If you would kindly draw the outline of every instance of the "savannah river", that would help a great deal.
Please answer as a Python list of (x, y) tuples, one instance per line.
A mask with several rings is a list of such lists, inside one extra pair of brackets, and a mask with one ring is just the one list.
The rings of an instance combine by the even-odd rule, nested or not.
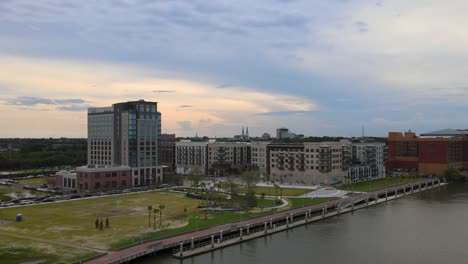
[(390, 264), (415, 264), (419, 263), (434, 264), (468, 263), (468, 184), (450, 184), (450, 185), (434, 189), (375, 206), (292, 229), (288, 231), (275, 234), (180, 261), (167, 255), (141, 259), (138, 263), (142, 264), (191, 263), (201, 264), (214, 263), (232, 264), (263, 263), (271, 264), (316, 263), (332, 263), (355, 264), (371, 263)]

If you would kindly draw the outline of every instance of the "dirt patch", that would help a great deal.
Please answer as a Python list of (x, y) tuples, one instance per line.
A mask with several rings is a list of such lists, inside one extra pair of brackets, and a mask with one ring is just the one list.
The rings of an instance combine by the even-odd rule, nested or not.
[(11, 223), (11, 221), (1, 220), (0, 221), (0, 225), (4, 225), (10, 223)]

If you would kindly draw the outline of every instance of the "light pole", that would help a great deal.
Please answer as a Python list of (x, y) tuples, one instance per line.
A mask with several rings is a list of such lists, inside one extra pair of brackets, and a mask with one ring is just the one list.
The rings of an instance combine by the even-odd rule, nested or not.
[(140, 236), (141, 240), (141, 243), (139, 244), (143, 244), (143, 226), (140, 227), (141, 231), (141, 238)]

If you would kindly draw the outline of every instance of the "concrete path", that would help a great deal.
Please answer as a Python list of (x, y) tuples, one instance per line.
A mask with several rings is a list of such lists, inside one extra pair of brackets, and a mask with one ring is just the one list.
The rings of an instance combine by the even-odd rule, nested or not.
[(332, 188), (323, 188), (300, 196), (298, 197), (305, 198), (314, 198), (333, 197), (343, 197), (347, 195), (349, 193), (346, 191), (339, 190)]

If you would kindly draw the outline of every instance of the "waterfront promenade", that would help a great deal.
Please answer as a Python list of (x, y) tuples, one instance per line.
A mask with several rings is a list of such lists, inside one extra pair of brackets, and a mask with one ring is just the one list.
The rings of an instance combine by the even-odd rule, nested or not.
[(213, 227), (202, 230), (189, 232), (164, 238), (154, 240), (120, 250), (111, 252), (86, 262), (87, 263), (122, 263), (150, 254), (157, 254), (158, 251), (171, 249), (174, 250), (175, 256), (181, 258), (205, 252), (223, 246), (227, 246), (234, 243), (239, 243), (243, 240), (255, 238), (267, 233), (276, 232), (311, 221), (315, 221), (321, 218), (330, 217), (376, 204), (384, 201), (401, 197), (414, 192), (418, 192), (426, 190), (441, 184), (437, 179), (423, 179), (416, 182), (395, 186), (366, 193), (362, 193), (328, 202), (275, 213), (228, 224)]

